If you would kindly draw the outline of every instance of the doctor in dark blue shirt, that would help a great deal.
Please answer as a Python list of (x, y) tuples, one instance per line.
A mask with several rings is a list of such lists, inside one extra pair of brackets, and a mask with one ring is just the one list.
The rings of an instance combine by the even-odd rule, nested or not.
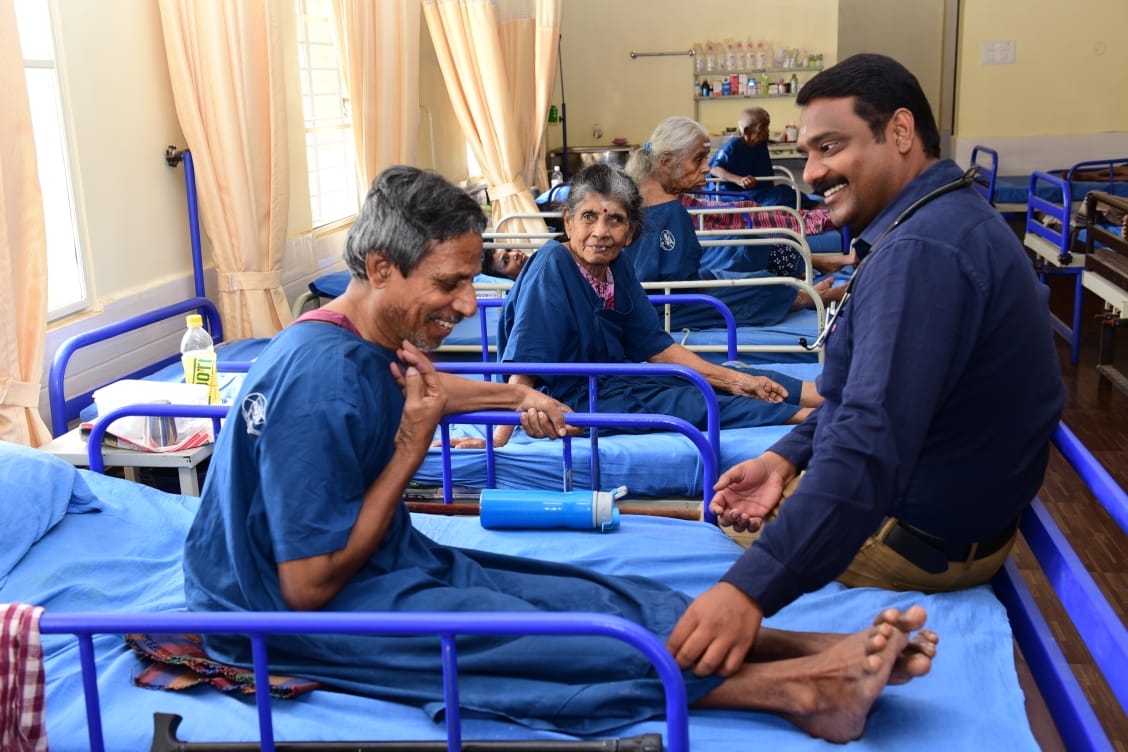
[[(763, 454), (733, 467), (719, 479), (711, 507), (723, 524), (754, 531), (778, 513), (721, 581), (694, 601), (670, 636), (669, 647), (681, 665), (698, 673), (735, 671), (755, 640), (762, 620), (803, 594), (836, 579), (848, 585), (934, 592), (984, 584), (1000, 568), (1013, 543), (1018, 516), (1042, 484), (1049, 442), (1065, 398), (1048, 314), (1047, 289), (1037, 280), (1021, 244), (999, 214), (971, 188), (954, 162), (940, 159), (939, 132), (918, 80), (895, 60), (879, 55), (856, 55), (816, 75), (801, 89), (799, 149), (808, 156), (803, 179), (824, 197), (834, 223), (851, 229), (860, 265), (826, 340), (825, 367), (818, 386), (825, 401), (809, 418)], [(781, 493), (796, 481), (802, 481), (782, 505)]]

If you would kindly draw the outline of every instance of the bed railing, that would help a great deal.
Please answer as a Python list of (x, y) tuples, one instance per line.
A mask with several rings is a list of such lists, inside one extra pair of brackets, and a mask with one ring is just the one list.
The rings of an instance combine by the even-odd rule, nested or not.
[[(757, 349), (782, 352), (786, 350), (781, 346), (749, 346), (743, 349), (738, 343), (736, 322), (731, 310), (718, 298), (700, 292), (678, 293), (668, 283), (644, 283), (644, 288), (667, 291), (663, 293), (650, 293), (647, 298), (654, 304), (664, 306), (664, 329), (671, 334), (671, 306), (686, 304), (708, 305), (714, 308), (725, 322), (726, 341), (724, 346), (694, 345), (688, 348), (698, 352), (725, 352), (728, 360), (735, 360), (741, 350), (750, 351)], [(443, 344), (436, 348), (437, 353), (480, 353), (482, 362), (490, 362), (491, 355), (496, 355), (496, 345), (491, 344), (487, 310), (504, 306), (504, 295), (512, 287), (512, 283), (476, 283), (475, 288), (478, 295), (479, 345), (455, 344)], [(710, 280), (694, 284), (686, 283), (674, 283), (678, 289), (695, 289), (726, 286), (732, 286), (733, 280)]]
[[(479, 375), (488, 378), (500, 375), (569, 375), (588, 378), (590, 414), (569, 413), (568, 422), (575, 425), (597, 429), (601, 427), (634, 428), (650, 425), (681, 433), (695, 445), (703, 459), (703, 503), (705, 520), (715, 521), (706, 503), (717, 478), (720, 459), (720, 418), (716, 394), (702, 375), (692, 369), (674, 364), (642, 363), (508, 363), (436, 363), (436, 368), (445, 372), (463, 375)], [(633, 376), (669, 375), (679, 377), (696, 386), (705, 402), (707, 415), (705, 433), (680, 418), (668, 416), (598, 413), (598, 378), (604, 375)], [(449, 430), (449, 423), (481, 423), (486, 425), (487, 476), (491, 488), (494, 482), (492, 459), (493, 446), (491, 428), (495, 423), (519, 424), (519, 413), (505, 412), (482, 412), (449, 416), (441, 422), (444, 502), (452, 501)], [(593, 490), (600, 487), (598, 460), (598, 430), (591, 434), (591, 464)], [(570, 468), (570, 436), (563, 440), (566, 468)]]
[[(1054, 591), (1122, 707), (1128, 712), (1128, 676), (1123, 669), (1128, 665), (1128, 632), (1040, 500), (1035, 499), (1024, 515), (1019, 528)], [(1111, 750), (1111, 745), (1046, 620), (1041, 615), (1032, 594), (1014, 560), (1010, 558), (991, 584), (1007, 609), (1018, 645), (1026, 657), (1068, 750)], [(1060, 423), (1053, 437), (1054, 444), (1120, 526), (1128, 534), (1128, 496), (1065, 425)]]
[[(150, 311), (104, 326), (78, 334), (64, 341), (53, 357), (48, 376), (48, 397), (51, 414), (51, 434), (56, 437), (66, 433), (68, 424), (78, 416), (81, 409), (92, 402), (93, 392), (105, 384), (68, 399), (66, 398), (65, 381), (66, 371), (72, 357), (79, 350), (165, 320), (181, 314), (197, 311), (204, 315), (206, 328), (211, 332), (214, 344), (223, 343), (223, 333), (218, 310), (213, 302), (203, 297), (195, 297), (158, 309)], [(180, 359), (177, 352), (139, 370), (114, 379), (142, 378)]]
[[(441, 612), (399, 613), (257, 612), (133, 614), (74, 613), (41, 615), (39, 627), (43, 634), (76, 634), (82, 668), (90, 747), (93, 752), (105, 751), (93, 640), (94, 634), (133, 633), (248, 633), (251, 642), (255, 687), (270, 687), (266, 636), (272, 634), (364, 634), (407, 635), (427, 633), (440, 635), (448, 750), (461, 750), (463, 745), (457, 683), (456, 635), (588, 635), (610, 637), (634, 646), (652, 662), (665, 689), (667, 749), (671, 752), (688, 752), (688, 699), (679, 668), (661, 640), (637, 624), (619, 617), (596, 613), (531, 613)], [(261, 750), (269, 752), (276, 750), (269, 691), (255, 692)], [(552, 749), (552, 742), (513, 742), (513, 750)], [(297, 746), (284, 742), (286, 749), (318, 749), (315, 745)], [(226, 744), (196, 748), (231, 749)], [(416, 749), (411, 742), (404, 742), (403, 749)]]
[[(590, 413), (570, 412), (566, 418), (569, 424), (592, 429), (590, 440), (592, 490), (600, 489), (598, 428), (650, 428), (681, 433), (695, 446), (702, 460), (704, 518), (711, 523), (715, 519), (708, 507), (709, 496), (719, 474), (720, 450), (720, 420), (718, 403), (713, 389), (699, 373), (683, 366), (666, 364), (482, 363), (437, 363), (435, 369), (454, 374), (491, 376), (506, 374), (543, 374), (584, 376), (588, 378)], [(677, 417), (650, 414), (597, 413), (599, 375), (670, 375), (684, 379), (698, 388), (706, 405), (706, 429), (704, 433), (688, 422)], [(120, 407), (101, 416), (93, 423), (88, 440), (88, 465), (93, 472), (105, 472), (102, 445), (106, 431), (118, 419), (133, 416), (155, 416), (212, 419), (214, 436), (218, 437), (222, 421), (236, 405), (193, 405), (141, 403)], [(453, 485), (451, 465), (450, 425), (454, 423), (476, 423), (486, 425), (487, 486), (493, 488), (496, 484), (494, 450), (491, 430), (494, 425), (519, 425), (521, 413), (509, 411), (482, 411), (448, 415), (440, 423), (444, 503), (453, 504)], [(571, 490), (572, 437), (563, 437), (562, 444), (564, 490)]]

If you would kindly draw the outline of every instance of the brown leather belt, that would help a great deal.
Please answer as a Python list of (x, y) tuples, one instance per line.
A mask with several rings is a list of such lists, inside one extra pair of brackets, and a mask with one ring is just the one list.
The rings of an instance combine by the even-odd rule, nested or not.
[(951, 543), (900, 521), (895, 521), (882, 543), (889, 548), (924, 571), (935, 574), (946, 571), (950, 563), (980, 560), (1002, 549), (1014, 537), (1015, 529), (1012, 525), (997, 535), (984, 541), (965, 543)]

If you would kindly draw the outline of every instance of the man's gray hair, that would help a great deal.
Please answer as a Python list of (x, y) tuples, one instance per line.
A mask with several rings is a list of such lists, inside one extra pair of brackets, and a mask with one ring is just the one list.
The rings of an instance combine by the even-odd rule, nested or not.
[(481, 234), (488, 223), (481, 207), (466, 192), (450, 183), (437, 173), (408, 166), (393, 166), (382, 172), (375, 180), (348, 235), (343, 257), (353, 277), (362, 280), (367, 279), (366, 260), (369, 253), (382, 253), (394, 264), (403, 276), (407, 277), (435, 245), (468, 233)]

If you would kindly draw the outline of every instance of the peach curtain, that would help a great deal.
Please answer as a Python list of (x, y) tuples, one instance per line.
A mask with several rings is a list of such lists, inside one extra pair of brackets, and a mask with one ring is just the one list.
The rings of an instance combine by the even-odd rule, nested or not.
[(160, 12), (176, 112), (195, 164), (202, 226), (211, 243), (217, 274), (218, 304), (228, 338), (273, 336), (292, 318), (281, 284), (281, 270), (289, 201), (289, 185), (281, 17), (294, 9), (283, 0), (160, 0)]
[(333, 24), (341, 55), (346, 88), (350, 99), (352, 123), (363, 196), (376, 177), (383, 169), (396, 164), (415, 164), (418, 138), (419, 102), (419, 39), (421, 18), (418, 0), (332, 0)]
[(38, 411), (47, 319), (47, 271), (45, 224), (23, 62), (12, 0), (0, 0), (0, 90), (5, 92), (3, 105), (0, 109), (0, 439), (35, 447), (50, 440), (51, 436)]
[[(456, 115), (486, 177), (495, 221), (508, 214), (538, 211), (531, 192), (535, 184), (547, 188), (542, 158), (548, 103), (555, 75), (562, 0), (421, 0), (431, 37)], [(543, 220), (537, 219), (506, 226), (506, 230), (545, 231)]]

